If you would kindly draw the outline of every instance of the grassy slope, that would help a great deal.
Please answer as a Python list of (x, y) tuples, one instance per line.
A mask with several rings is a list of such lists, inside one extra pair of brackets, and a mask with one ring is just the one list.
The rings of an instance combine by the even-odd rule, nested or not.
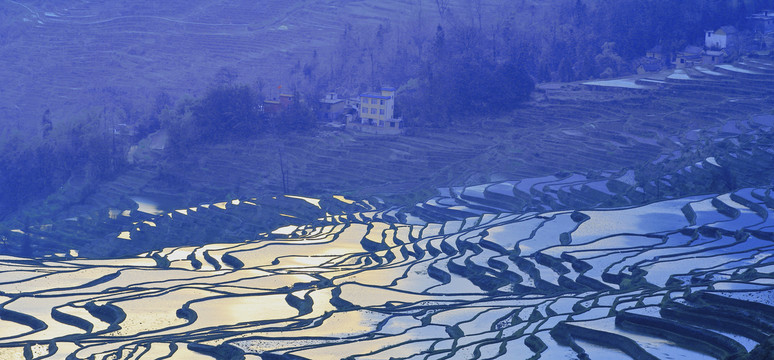
[[(279, 84), (290, 86), (291, 70), (298, 60), (306, 62), (316, 50), (320, 52), (321, 71), (327, 71), (328, 53), (341, 36), (345, 23), (352, 23), (359, 38), (371, 38), (379, 24), (389, 24), (394, 31), (414, 31), (421, 8), (425, 32), (432, 32), (438, 19), (434, 1), (384, 0), (377, 1), (309, 0), (288, 2), (284, 0), (159, 2), (116, 1), (102, 2), (85, 0), (77, 2), (56, 3), (39, 1), (1, 2), (0, 10), (0, 76), (6, 85), (0, 91), (0, 118), (15, 128), (32, 132), (46, 109), (50, 109), (55, 124), (82, 112), (101, 112), (104, 106), (111, 113), (117, 113), (118, 122), (131, 120), (132, 114), (124, 115), (118, 109), (133, 111), (147, 107), (161, 90), (177, 96), (203, 91), (221, 67), (229, 67), (239, 72), (239, 81), (253, 83), (259, 76), (265, 80), (268, 90)], [(510, 3), (500, 0), (484, 1), (484, 10), (496, 14), (496, 6)], [(467, 14), (468, 1), (451, 1), (456, 13)]]
[[(412, 129), (408, 136), (384, 137), (337, 131), (322, 131), (317, 135), (293, 135), (283, 138), (266, 138), (193, 148), (182, 159), (157, 154), (113, 182), (105, 184), (85, 202), (89, 207), (109, 206), (124, 196), (143, 192), (171, 198), (180, 205), (222, 200), (230, 195), (244, 197), (273, 195), (283, 192), (279, 160), (282, 152), (288, 175), (288, 192), (301, 195), (344, 194), (359, 198), (378, 196), (392, 203), (403, 205), (426, 199), (435, 187), (469, 185), (501, 180), (542, 176), (563, 171), (589, 172), (640, 167), (664, 154), (669, 154), (681, 146), (670, 139), (691, 130), (721, 125), (728, 120), (746, 119), (753, 115), (774, 112), (774, 81), (754, 83), (739, 81), (693, 89), (678, 86), (646, 92), (620, 91), (589, 91), (576, 84), (567, 84), (558, 89), (538, 91), (536, 100), (502, 117), (470, 119), (468, 124), (449, 129)], [(695, 154), (696, 159), (686, 157), (684, 166), (712, 155), (713, 148), (708, 145), (706, 154)]]

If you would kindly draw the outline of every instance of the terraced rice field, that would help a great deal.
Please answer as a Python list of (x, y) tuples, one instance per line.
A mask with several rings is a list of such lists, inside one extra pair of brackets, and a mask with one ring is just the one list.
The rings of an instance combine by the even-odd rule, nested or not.
[[(661, 85), (640, 89), (564, 84), (559, 89), (542, 85), (537, 94), (538, 99), (498, 119), (477, 119), (445, 129), (414, 129), (406, 136), (388, 138), (354, 133), (322, 131), (314, 136), (303, 136), (284, 139), (257, 139), (244, 144), (229, 144), (190, 149), (189, 160), (167, 161), (165, 171), (176, 175), (182, 185), (168, 184), (160, 179), (158, 168), (161, 155), (102, 187), (83, 203), (92, 207), (109, 207), (136, 193), (195, 194), (178, 200), (182, 207), (224, 198), (231, 193), (243, 198), (283, 192), (277, 148), (283, 149), (288, 178), (288, 192), (308, 195), (345, 193), (361, 199), (377, 196), (399, 206), (425, 197), (405, 198), (400, 194), (421, 194), (428, 189), (540, 177), (550, 174), (584, 173), (589, 179), (604, 180), (612, 173), (632, 170), (646, 193), (657, 197), (726, 191), (739, 186), (757, 186), (756, 177), (768, 178), (768, 170), (728, 157), (731, 152), (742, 158), (750, 156), (747, 152), (751, 147), (764, 154), (770, 143), (765, 127), (772, 125), (761, 117), (774, 111), (774, 63), (769, 59), (749, 59), (737, 66), (755, 66), (759, 74), (749, 76), (727, 72), (721, 68), (707, 71), (725, 75), (713, 76), (696, 71), (689, 74), (690, 81), (669, 80), (667, 73), (651, 75)], [(722, 159), (733, 174), (755, 171), (755, 176), (736, 176), (737, 184), (726, 185), (695, 180), (688, 176), (680, 181), (672, 180), (674, 188), (662, 188), (655, 179), (687, 167), (710, 157)], [(574, 197), (569, 206), (593, 206), (597, 204)], [(629, 194), (631, 201), (615, 202), (620, 206), (638, 204), (636, 194)], [(757, 134), (755, 139), (744, 135), (751, 132)]]
[[(284, 144), (296, 188), (326, 194), (346, 189), (347, 196), (296, 197), (241, 195), (278, 191), (277, 173), (261, 155), (247, 158), (261, 161), (221, 161), (232, 148), (212, 149), (192, 167), (221, 175), (218, 181), (197, 171), (180, 172), (194, 200), (238, 193), (238, 198), (170, 209), (147, 203), (140, 194), (163, 194), (167, 189), (154, 170), (140, 166), (102, 188), (85, 202), (100, 211), (11, 231), (0, 246), (4, 253), (22, 253), (26, 243), (38, 257), (0, 255), (0, 358), (17, 359), (340, 359), (404, 359), (583, 358), (598, 359), (723, 358), (743, 355), (774, 335), (774, 248), (773, 140), (774, 66), (769, 59), (749, 59), (736, 64), (696, 69), (648, 80), (567, 85), (562, 89), (543, 89), (543, 99), (515, 111), (505, 131), (499, 121), (481, 120), (480, 129), (383, 139), (349, 134), (314, 140), (315, 150), (298, 144)], [(77, 54), (100, 50), (100, 38), (75, 46), (66, 35), (82, 30), (114, 37), (117, 41), (182, 42), (193, 32), (208, 40), (201, 49), (218, 55), (223, 65), (235, 60), (262, 70), (261, 59), (284, 45), (282, 34), (295, 29), (266, 2), (266, 22), (256, 21), (245, 7), (232, 8), (233, 25), (211, 21), (226, 16), (207, 6), (158, 11), (188, 12), (184, 21), (151, 14), (128, 18), (119, 13), (99, 13), (85, 1), (81, 7), (64, 10), (22, 5), (33, 32), (61, 47), (61, 57), (84, 63), (53, 76), (50, 83), (74, 93), (40, 92), (73, 105), (91, 88), (85, 77), (122, 84), (121, 74), (100, 72), (105, 62), (133, 60), (128, 72), (158, 65), (150, 53), (112, 54), (108, 48), (94, 58)], [(418, 191), (430, 185), (440, 186), (438, 195), (409, 206), (395, 207), (369, 195)], [(175, 54), (162, 54), (178, 61), (166, 87), (195, 87), (197, 70)], [(336, 27), (328, 20), (312, 15), (285, 17), (314, 22), (322, 30)], [(379, 9), (371, 2), (350, 3), (369, 20)], [(270, 29), (278, 35), (254, 44), (257, 29)], [(7, 87), (2, 90), (20, 100), (31, 88)], [(36, 48), (31, 44), (17, 55), (34, 57)], [(244, 57), (228, 53), (233, 49), (256, 55)], [(478, 146), (497, 132), (497, 141)]]
[[(639, 167), (567, 172), (438, 189), (438, 195), (408, 207), (394, 207), (376, 200), (337, 195), (314, 198), (288, 195), (272, 199), (242, 198), (168, 211), (135, 196), (135, 205), (11, 232), (7, 246), (31, 239), (34, 247), (57, 249), (56, 253), (34, 257), (0, 256), (0, 358), (93, 359), (419, 359), (570, 358), (593, 359), (715, 359), (744, 356), (774, 335), (774, 212), (772, 133), (774, 117), (763, 114), (684, 132), (662, 130), (673, 145)], [(267, 211), (287, 220), (283, 225), (265, 231)], [(103, 256), (115, 248), (148, 249), (133, 255)], [(609, 142), (616, 129), (584, 129)], [(730, 192), (707, 191), (734, 185)], [(632, 138), (613, 141), (630, 144)]]
[[(426, 221), (389, 210), (367, 211), (366, 202), (356, 202), (364, 211), (323, 217), (308, 225), (283, 227), (241, 242), (164, 248), (133, 256), (110, 259), (81, 258), (75, 253), (32, 259), (4, 256), (0, 260), (2, 307), (0, 354), (2, 358), (137, 359), (250, 358), (365, 359), (520, 358), (662, 359), (668, 356), (700, 359), (745, 354), (774, 333), (774, 224), (771, 220), (774, 198), (770, 188), (745, 188), (726, 194), (699, 195), (625, 208), (575, 211), (519, 212), (483, 210), (474, 215), (468, 211), (444, 221)], [(142, 231), (168, 232), (199, 209), (157, 214), (120, 238), (130, 247)], [(259, 205), (248, 201), (233, 201), (204, 206), (239, 220), (239, 212)], [(502, 194), (511, 198), (522, 182), (464, 189), (463, 194)], [(562, 186), (558, 179), (533, 179), (532, 186)], [(298, 198), (316, 209), (319, 200)], [(585, 181), (578, 177), (564, 181), (565, 186)]]

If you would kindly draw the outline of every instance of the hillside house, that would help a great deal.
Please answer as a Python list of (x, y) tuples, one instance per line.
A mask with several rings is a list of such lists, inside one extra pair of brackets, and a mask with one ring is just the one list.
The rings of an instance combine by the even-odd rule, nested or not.
[(739, 42), (739, 32), (734, 26), (724, 26), (716, 30), (709, 30), (705, 31), (705, 47), (710, 50), (714, 50), (737, 49)]
[(765, 34), (770, 33), (774, 33), (774, 10), (764, 10), (759, 13), (754, 14), (747, 19), (750, 21), (753, 31)]
[(136, 135), (137, 135), (138, 131), (137, 132), (137, 127), (133, 125), (128, 125), (124, 123), (120, 123), (122, 124), (117, 124), (113, 129), (113, 135), (115, 136), (119, 136), (132, 137)]
[(291, 94), (280, 94), (278, 99), (264, 100), (263, 107), (263, 112), (271, 114), (276, 114), (288, 108), (295, 100), (295, 96)]
[(677, 52), (676, 56), (672, 62), (675, 67), (678, 68), (693, 67), (691, 66), (702, 64), (703, 59), (702, 57), (703, 51), (700, 47), (689, 45), (682, 51)]
[(345, 112), (346, 108), (346, 104), (345, 99), (339, 98), (336, 93), (328, 93), (324, 98), (320, 100), (321, 107), (318, 116), (319, 120), (324, 121), (333, 121), (340, 118)]
[(716, 65), (724, 62), (724, 61), (728, 55), (725, 50), (705, 50), (702, 56), (702, 64), (707, 65)]
[(654, 58), (647, 57), (638, 60), (640, 61), (636, 61), (635, 65), (636, 72), (639, 74), (643, 74), (648, 73), (657, 72), (662, 70), (662, 61)]
[(354, 118), (347, 124), (347, 128), (375, 134), (400, 134), (403, 130), (403, 123), (401, 118), (394, 118), (394, 101), (395, 89), (390, 87), (383, 87), (380, 92), (372, 92), (361, 94), (359, 98), (359, 118)]
[(662, 46), (661, 45), (657, 45), (646, 52), (646, 58), (650, 58), (659, 60), (663, 60), (665, 58)]

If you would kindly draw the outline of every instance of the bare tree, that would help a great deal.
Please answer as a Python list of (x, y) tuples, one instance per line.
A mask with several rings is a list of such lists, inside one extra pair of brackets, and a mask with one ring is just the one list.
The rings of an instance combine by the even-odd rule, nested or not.
[(42, 137), (44, 138), (48, 137), (49, 134), (53, 127), (52, 122), (50, 117), (51, 115), (50, 109), (46, 109), (42, 118), (41, 125), (42, 133)]
[(442, 20), (444, 19), (446, 14), (448, 10), (450, 0), (435, 0), (439, 14)]
[(264, 90), (266, 86), (266, 82), (265, 81), (262, 77), (258, 77), (255, 81), (255, 87), (257, 91), (257, 94), (261, 100), (265, 97)]
[(474, 22), (478, 22), (477, 26), (478, 26), (479, 31), (483, 31), (482, 19), (483, 15), (483, 11), (482, 0), (471, 0), (471, 4), (473, 8), (472, 14), (473, 13), (475, 17), (473, 20)]

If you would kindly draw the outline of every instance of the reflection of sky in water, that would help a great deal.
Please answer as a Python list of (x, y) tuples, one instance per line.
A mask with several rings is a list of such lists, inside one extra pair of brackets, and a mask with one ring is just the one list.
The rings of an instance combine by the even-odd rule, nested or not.
[(632, 233), (636, 234), (659, 233), (681, 228), (690, 224), (680, 210), (686, 203), (700, 199), (707, 198), (711, 196), (699, 196), (695, 197), (676, 200), (665, 201), (634, 208), (605, 211), (583, 211), (583, 213), (589, 215), (591, 219), (581, 224), (572, 234), (573, 244), (580, 244), (595, 240), (602, 236), (621, 233)]
[(644, 349), (652, 354), (659, 359), (708, 359), (714, 359), (714, 357), (679, 347), (667, 340), (650, 336), (637, 332), (632, 332), (624, 330), (616, 326), (614, 318), (604, 318), (606, 319), (595, 320), (576, 324), (584, 327), (624, 336), (633, 340)]
[(129, 197), (138, 205), (138, 211), (153, 215), (159, 215), (165, 212), (159, 208), (159, 204), (152, 200), (145, 197), (139, 196), (133, 196)]
[[(52, 307), (105, 329), (107, 325), (84, 310), (86, 300), (99, 293), (100, 304), (110, 304), (127, 313), (121, 329), (110, 334), (145, 341), (151, 338), (180, 343), (188, 334), (207, 333), (218, 339), (244, 333), (235, 344), (246, 350), (284, 350), (313, 359), (338, 359), (344, 354), (363, 354), (362, 358), (382, 359), (391, 356), (411, 356), (430, 347), (455, 351), (456, 357), (488, 352), (497, 357), (501, 344), (511, 356), (533, 353), (523, 345), (527, 334), (534, 334), (550, 347), (541, 356), (562, 357), (573, 351), (556, 343), (547, 331), (570, 316), (581, 326), (594, 326), (633, 338), (659, 358), (667, 355), (703, 358), (664, 340), (626, 332), (613, 326), (612, 308), (658, 317), (657, 307), (667, 292), (640, 287), (629, 290), (602, 275), (631, 275), (636, 265), (646, 271), (644, 280), (662, 287), (670, 276), (688, 274), (679, 278), (687, 282), (693, 274), (716, 282), (715, 290), (769, 289), (773, 284), (764, 280), (740, 281), (733, 274), (768, 258), (772, 243), (752, 236), (741, 242), (733, 237), (678, 232), (689, 225), (680, 208), (689, 202), (701, 219), (727, 228), (752, 223), (761, 216), (741, 208), (739, 220), (719, 215), (706, 196), (649, 204), (639, 208), (583, 212), (591, 218), (578, 225), (567, 211), (538, 214), (495, 214), (417, 226), (368, 220), (377, 213), (359, 213), (361, 223), (348, 223), (345, 216), (306, 226), (285, 226), (242, 243), (165, 248), (125, 259), (75, 259), (23, 265), (10, 257), (0, 258), (4, 283), (0, 283), (0, 292), (15, 293), (61, 288), (41, 294), (54, 295), (43, 300), (24, 294), (5, 307), (31, 315), (51, 326), (29, 338), (43, 340), (84, 332), (51, 318)], [(168, 223), (188, 218), (178, 210), (168, 219), (139, 220), (135, 225), (159, 231)], [(584, 287), (568, 289), (582, 275), (616, 289), (612, 292)], [(91, 347), (79, 354), (100, 353), (115, 348), (122, 338), (110, 338), (100, 347)], [(588, 344), (594, 359), (612, 358), (618, 351)], [(226, 213), (249, 202), (233, 201), (213, 204), (210, 209)], [(0, 333), (15, 336), (30, 328), (10, 322)], [(198, 315), (191, 325), (179, 310), (188, 306)], [(499, 337), (518, 336), (504, 344), (487, 343)], [(561, 246), (560, 235), (569, 231), (572, 242)], [(169, 262), (169, 268), (160, 268), (151, 255)], [(117, 272), (101, 284), (82, 285)], [(458, 332), (462, 337), (454, 341), (446, 331)], [(498, 292), (482, 291), (492, 284)], [(192, 259), (203, 263), (196, 271)], [(732, 334), (723, 334), (731, 339), (745, 340)], [(759, 265), (770, 272), (774, 265)], [(194, 353), (180, 352), (175, 356), (187, 356)], [(152, 354), (162, 349), (151, 345)], [(542, 286), (550, 286), (548, 296)]]

